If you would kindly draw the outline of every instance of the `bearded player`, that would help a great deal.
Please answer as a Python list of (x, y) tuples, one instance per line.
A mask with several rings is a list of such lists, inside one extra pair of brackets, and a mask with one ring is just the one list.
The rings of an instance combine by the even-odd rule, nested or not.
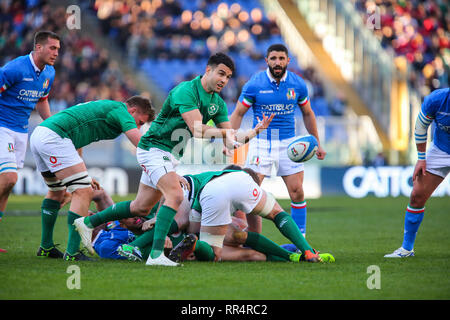
[[(304, 168), (303, 163), (294, 163), (287, 156), (287, 147), (295, 136), (295, 110), (298, 106), (303, 116), (303, 122), (308, 132), (317, 138), (319, 143), (316, 155), (319, 160), (324, 160), (326, 153), (320, 145), (315, 115), (311, 107), (305, 82), (301, 77), (286, 70), (289, 63), (288, 49), (283, 44), (274, 44), (268, 48), (266, 57), (267, 69), (254, 75), (244, 86), (235, 109), (230, 117), (231, 124), (234, 129), (239, 128), (246, 112), (252, 107), (254, 116), (253, 124), (262, 113), (269, 115), (276, 115), (266, 131), (250, 142), (246, 163), (246, 166), (257, 172), (262, 183), (265, 176), (270, 176), (273, 164), (277, 169), (277, 175), (281, 176), (288, 190), (291, 201), (291, 215), (304, 236), (306, 232), (306, 219), (307, 211), (303, 188)], [(260, 218), (257, 224), (261, 223)]]

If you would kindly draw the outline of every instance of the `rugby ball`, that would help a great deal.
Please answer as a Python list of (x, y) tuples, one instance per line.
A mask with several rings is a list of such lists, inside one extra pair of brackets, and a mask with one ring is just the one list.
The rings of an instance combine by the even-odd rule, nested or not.
[(292, 142), (288, 145), (287, 152), (289, 159), (295, 162), (303, 162), (307, 161), (312, 158), (315, 154), (318, 147), (318, 141), (314, 136), (310, 135), (305, 135), (307, 136), (302, 136), (297, 138)]

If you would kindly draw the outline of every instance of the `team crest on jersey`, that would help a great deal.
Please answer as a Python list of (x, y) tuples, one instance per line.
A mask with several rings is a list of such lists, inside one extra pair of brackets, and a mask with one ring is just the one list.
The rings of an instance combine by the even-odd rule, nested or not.
[(287, 91), (287, 99), (290, 100), (295, 100), (296, 96), (296, 94), (295, 89), (289, 88)]
[(219, 109), (219, 107), (218, 106), (214, 104), (210, 104), (210, 105), (208, 109), (208, 114), (211, 116), (215, 115)]
[(8, 143), (8, 151), (10, 152), (14, 152), (15, 151), (14, 146), (14, 144), (12, 143)]
[(47, 89), (49, 85), (49, 79), (48, 78), (44, 81), (43, 85), (43, 89)]

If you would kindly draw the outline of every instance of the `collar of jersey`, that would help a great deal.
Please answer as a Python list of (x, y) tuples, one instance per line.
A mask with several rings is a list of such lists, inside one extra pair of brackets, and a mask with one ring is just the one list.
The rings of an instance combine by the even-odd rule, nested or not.
[(32, 51), (29, 55), (29, 58), (33, 67), (35, 71), (35, 72), (40, 73), (44, 71), (46, 66), (45, 65), (42, 71), (35, 65), (34, 60), (32, 56)]
[[(266, 74), (271, 82), (272, 83), (277, 83), (277, 82), (273, 77), (270, 72), (269, 68), (266, 69)], [(285, 73), (283, 76), (280, 80), (280, 82), (285, 82), (287, 77), (288, 71), (287, 69)]]

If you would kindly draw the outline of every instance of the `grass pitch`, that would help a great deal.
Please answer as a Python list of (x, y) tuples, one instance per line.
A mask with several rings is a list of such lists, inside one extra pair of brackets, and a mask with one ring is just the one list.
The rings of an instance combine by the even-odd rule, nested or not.
[[(322, 264), (267, 262), (184, 262), (184, 266), (176, 268), (158, 267), (149, 267), (142, 263), (99, 259), (94, 262), (67, 262), (35, 256), (40, 240), (40, 217), (38, 211), (43, 197), (21, 196), (11, 196), (7, 212), (0, 224), (0, 248), (6, 249), (8, 253), (0, 253), (0, 300), (31, 299), (87, 299), (216, 300), (285, 300), (318, 299), (324, 300), (431, 299), (450, 299), (450, 284), (449, 269), (450, 265), (449, 198), (432, 198), (427, 204), (425, 216), (418, 234), (415, 247), (416, 257), (405, 259), (386, 259), (382, 256), (398, 248), (402, 243), (404, 211), (408, 202), (408, 198), (376, 198), (352, 199), (345, 197), (324, 197), (308, 201), (307, 239), (313, 247), (323, 252), (331, 252), (336, 258), (335, 264)], [(55, 228), (54, 240), (65, 250), (67, 231), (67, 217), (60, 215)], [(270, 221), (264, 221), (263, 233), (279, 244), (288, 243)], [(67, 285), (70, 275), (68, 268), (73, 265), (79, 266), (81, 289), (69, 289)], [(373, 268), (379, 269), (379, 288), (370, 289), (370, 284), (375, 285)], [(285, 210), (289, 213), (289, 202), (281, 201)], [(124, 200), (115, 196), (114, 201)]]

